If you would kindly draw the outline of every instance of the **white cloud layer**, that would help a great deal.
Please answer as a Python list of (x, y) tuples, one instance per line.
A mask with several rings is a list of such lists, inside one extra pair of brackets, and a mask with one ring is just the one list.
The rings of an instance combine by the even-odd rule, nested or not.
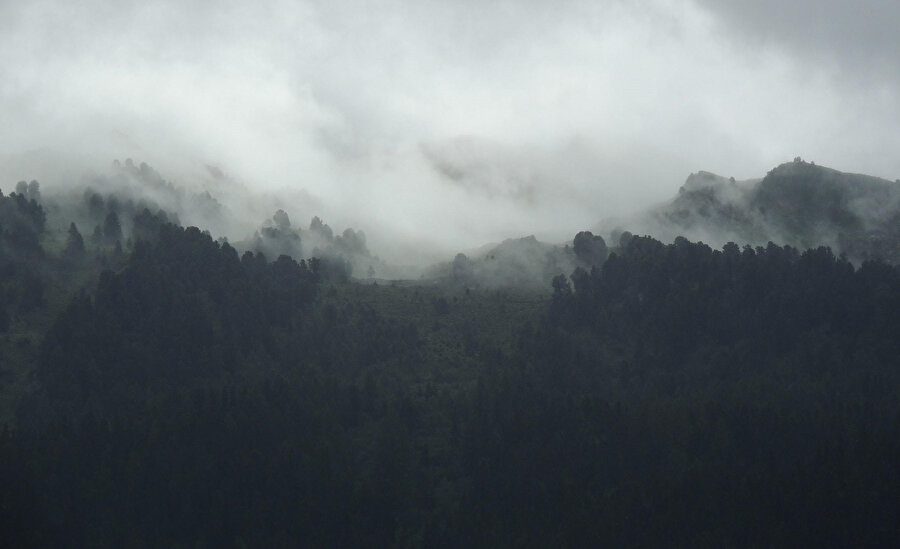
[(21, 173), (37, 149), (100, 167), (125, 156), (149, 163), (170, 178), (185, 182), (210, 163), (255, 189), (305, 191), (321, 200), (326, 212), (310, 211), (311, 204), (286, 205), (293, 218), (319, 213), (338, 226), (350, 224), (365, 229), (373, 246), (399, 235), (448, 250), (531, 233), (562, 240), (606, 217), (638, 209), (672, 195), (689, 172), (705, 169), (741, 179), (755, 177), (798, 154), (834, 168), (900, 178), (900, 109), (896, 60), (898, 7), (888, 2), (810, 2), (793, 3), (691, 0), (528, 2), (422, 1), (220, 2), (4, 1), (0, 6), (0, 189), (43, 174)]

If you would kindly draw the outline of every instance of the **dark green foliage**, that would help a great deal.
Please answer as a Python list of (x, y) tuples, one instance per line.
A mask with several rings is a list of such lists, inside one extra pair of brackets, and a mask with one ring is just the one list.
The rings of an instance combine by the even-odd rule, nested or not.
[[(72, 299), (43, 337), (32, 393), (21, 401), (17, 428), (0, 431), (0, 503), (6, 522), (3, 539), (11, 546), (622, 547), (892, 546), (898, 537), (900, 438), (900, 271), (877, 261), (855, 268), (823, 247), (803, 252), (773, 245), (757, 249), (729, 244), (720, 251), (680, 238), (668, 246), (647, 237), (626, 238), (601, 266), (554, 278), (551, 301), (457, 287), (350, 284), (332, 259), (298, 261), (284, 254), (270, 261), (261, 253), (239, 253), (196, 228), (179, 228), (145, 210), (134, 217), (134, 245), (118, 265)], [(594, 236), (579, 232), (591, 255)]]
[(606, 259), (608, 252), (606, 243), (602, 237), (598, 235), (594, 235), (588, 230), (577, 233), (573, 241), (573, 249), (577, 258), (584, 264), (588, 266), (600, 265)]
[(523, 367), (509, 369), (504, 376), (489, 376), (476, 393), (476, 446), (467, 453), (477, 492), (469, 503), (475, 539), (487, 547), (532, 544), (536, 546), (741, 546), (890, 545), (897, 534), (897, 504), (900, 409), (900, 347), (900, 271), (880, 263), (867, 263), (857, 270), (824, 247), (802, 253), (788, 247), (739, 248), (731, 243), (721, 252), (681, 239), (668, 246), (647, 237), (636, 237), (601, 267), (555, 279), (553, 300), (547, 318), (537, 330), (522, 332)]
[(37, 202), (41, 201), (40, 183), (33, 179), (31, 182), (19, 181), (16, 186), (16, 193), (29, 201), (33, 200)]
[(10, 317), (8, 312), (4, 304), (0, 301), (0, 333), (4, 333), (8, 331), (10, 326)]
[(157, 243), (161, 227), (168, 222), (167, 217), (163, 212), (159, 212), (157, 215), (153, 215), (146, 207), (141, 212), (136, 215), (133, 220), (133, 228), (132, 233), (135, 240), (141, 240), (150, 243)]
[(349, 261), (342, 256), (338, 255), (324, 255), (320, 258), (312, 258), (310, 267), (326, 278), (333, 279), (342, 282), (348, 282), (352, 273), (352, 266)]
[(447, 315), (450, 311), (450, 307), (448, 302), (446, 298), (441, 297), (439, 298), (435, 298), (432, 300), (432, 304), (434, 311), (436, 315)]
[(102, 232), (107, 242), (114, 242), (122, 238), (122, 228), (117, 213), (113, 210), (111, 210), (104, 220)]
[(20, 278), (19, 295), (18, 305), (21, 312), (26, 313), (42, 305), (44, 301), (44, 284), (39, 275), (32, 271), (25, 271)]
[(35, 401), (51, 416), (53, 407), (70, 406), (75, 410), (93, 407), (108, 411), (117, 409), (127, 401), (139, 402), (151, 392), (216, 379), (225, 374), (247, 373), (250, 364), (290, 367), (335, 361), (350, 369), (382, 359), (393, 347), (394, 340), (410, 341), (394, 333), (398, 328), (383, 325), (374, 317), (358, 327), (349, 323), (350, 312), (317, 307), (318, 282), (332, 273), (318, 260), (296, 262), (284, 254), (269, 264), (261, 254), (246, 253), (241, 259), (228, 243), (221, 245), (195, 227), (184, 229), (170, 224), (161, 225), (154, 243), (138, 240), (126, 268), (119, 272), (103, 271), (93, 296), (78, 296), (47, 334), (37, 374), (47, 392)]
[(253, 249), (273, 257), (281, 255), (302, 256), (302, 242), (299, 235), (288, 227), (284, 228), (272, 227), (271, 226), (262, 228), (253, 243)]
[[(45, 263), (45, 254), (41, 244), (45, 229), (46, 215), (41, 205), (34, 199), (26, 199), (30, 186), (23, 181), (16, 187), (22, 191), (5, 196), (0, 193), (0, 302), (0, 309), (0, 331), (7, 331), (14, 315), (27, 314), (44, 305), (44, 282), (40, 273)], [(32, 182), (33, 196), (39, 197), (37, 182)]]
[(105, 210), (105, 206), (104, 201), (101, 195), (89, 189), (85, 191), (84, 198), (87, 205), (90, 216), (94, 219), (101, 219)]
[(801, 253), (789, 247), (746, 248), (741, 252), (731, 243), (721, 252), (679, 238), (669, 247), (646, 237), (635, 237), (620, 255), (613, 254), (601, 268), (573, 273), (573, 294), (562, 288), (556, 292), (550, 322), (578, 331), (583, 330), (625, 346), (638, 367), (715, 368), (724, 376), (742, 367), (758, 370), (788, 359), (793, 368), (819, 373), (842, 371), (865, 355), (865, 367), (894, 365), (900, 344), (891, 334), (900, 333), (900, 318), (893, 312), (900, 301), (900, 276), (896, 268), (868, 262), (858, 270), (823, 247)]
[(221, 246), (195, 228), (182, 229), (171, 225), (162, 225), (155, 244), (138, 240), (128, 267), (118, 274), (107, 271), (102, 274), (93, 299), (83, 297), (76, 300), (48, 335), (39, 373), (50, 391), (68, 392), (78, 386), (82, 398), (106, 398), (106, 387), (128, 388), (156, 383), (172, 383), (232, 370), (240, 359), (256, 351), (266, 341), (266, 327), (289, 324), (314, 297), (314, 273), (285, 257), (271, 265), (239, 261), (236, 252), (226, 244)]
[[(156, 206), (121, 194), (86, 192), (69, 219), (46, 221), (39, 188), (24, 185), (0, 202), (0, 387), (4, 411), (19, 406), (14, 427), (0, 428), (0, 537), (6, 546), (419, 547), (680, 547), (893, 546), (900, 535), (900, 270), (875, 260), (855, 267), (826, 248), (724, 246), (721, 251), (680, 238), (671, 245), (621, 232), (611, 255), (603, 239), (583, 231), (570, 249), (552, 251), (532, 238), (504, 242), (483, 258), (459, 257), (447, 267), (448, 284), (352, 284), (348, 258), (368, 257), (364, 234), (349, 229), (337, 237), (317, 217), (302, 238), (328, 252), (299, 262), (300, 234), (279, 211), (259, 236), (265, 245), (243, 255), (197, 228), (181, 228)], [(790, 232), (815, 240), (814, 219), (826, 218), (856, 238), (870, 230), (845, 214), (849, 195), (814, 168), (801, 163), (769, 174), (758, 203), (774, 220), (786, 212), (795, 217)], [(507, 274), (506, 281), (539, 280), (553, 298), (468, 285), (484, 273)], [(706, 187), (683, 192), (682, 200), (723, 218), (735, 218)], [(140, 179), (162, 193), (175, 193), (151, 168), (127, 160), (120, 176)], [(894, 250), (888, 222), (863, 243), (870, 249)], [(98, 249), (82, 255), (83, 240), (74, 221), (95, 229)], [(780, 204), (779, 185), (794, 186), (790, 203)], [(14, 370), (9, 364), (31, 360), (30, 369)], [(215, 210), (214, 198), (199, 196)]]
[(84, 240), (75, 223), (73, 221), (69, 227), (66, 246), (63, 252), (64, 257), (71, 259), (76, 259), (81, 257), (84, 253), (85, 249)]
[(44, 232), (46, 221), (46, 215), (40, 204), (33, 199), (27, 199), (25, 194), (12, 193), (6, 198), (0, 192), (0, 254), (14, 255), (19, 254), (40, 254), (40, 238)]
[(833, 408), (825, 402), (804, 405), (802, 411), (743, 401), (678, 402), (656, 398), (644, 404), (613, 404), (593, 396), (555, 398), (525, 378), (485, 385), (475, 409), (479, 411), (465, 456), (474, 488), (464, 503), (463, 546), (663, 546), (686, 547), (827, 546), (890, 546), (898, 534), (896, 490), (900, 487), (894, 462), (900, 455), (896, 414), (870, 408)]
[(100, 225), (96, 225), (92, 233), (91, 240), (92, 244), (98, 246), (102, 244), (104, 239), (102, 227)]

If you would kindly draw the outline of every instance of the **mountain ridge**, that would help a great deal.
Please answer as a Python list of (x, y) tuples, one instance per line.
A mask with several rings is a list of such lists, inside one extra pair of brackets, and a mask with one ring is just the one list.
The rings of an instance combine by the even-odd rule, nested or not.
[(797, 159), (774, 167), (763, 178), (738, 181), (705, 171), (690, 174), (673, 199), (630, 220), (634, 231), (666, 238), (681, 236), (718, 245), (731, 241), (741, 244), (763, 245), (770, 241), (803, 249), (825, 245), (857, 262), (878, 258), (894, 264), (900, 262), (900, 182), (863, 174), (849, 173)]

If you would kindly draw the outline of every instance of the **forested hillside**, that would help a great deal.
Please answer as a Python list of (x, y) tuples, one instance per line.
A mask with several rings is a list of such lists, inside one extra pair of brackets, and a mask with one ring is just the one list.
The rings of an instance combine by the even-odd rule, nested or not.
[(685, 236), (692, 239), (723, 244), (728, 241), (764, 246), (769, 241), (804, 249), (827, 245), (838, 255), (845, 254), (855, 262), (879, 259), (895, 264), (900, 263), (900, 183), (870, 176), (842, 172), (798, 159), (782, 164), (771, 170), (761, 179), (738, 181), (706, 172), (691, 174), (674, 199), (662, 206), (632, 220), (629, 228), (663, 236)]
[[(457, 256), (440, 279), (398, 282), (352, 279), (342, 247), (353, 246), (353, 257), (371, 257), (357, 231), (328, 239), (321, 219), (310, 227), (335, 252), (316, 257), (272, 253), (282, 242), (314, 238), (277, 213), (259, 239), (233, 245), (156, 208), (115, 195), (83, 194), (75, 206), (47, 208), (36, 183), (0, 198), (0, 385), (4, 414), (0, 445), (2, 537), (11, 547), (294, 547), (891, 546), (900, 534), (900, 268), (876, 259), (853, 263), (824, 247), (726, 245), (719, 249), (678, 237), (671, 245), (647, 236), (624, 235), (613, 245), (585, 230), (574, 236), (570, 247), (546, 248), (529, 239), (507, 243), (476, 259)], [(88, 239), (64, 212), (77, 212), (97, 228)], [(551, 276), (560, 264), (573, 268), (567, 275)], [(506, 276), (509, 284), (485, 284), (493, 276)]]

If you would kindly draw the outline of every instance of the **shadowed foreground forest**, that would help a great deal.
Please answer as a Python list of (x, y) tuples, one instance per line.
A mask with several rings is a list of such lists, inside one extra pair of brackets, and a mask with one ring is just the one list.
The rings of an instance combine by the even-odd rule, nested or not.
[(137, 208), (120, 219), (98, 210), (95, 237), (83, 238), (74, 222), (64, 237), (49, 236), (40, 197), (25, 189), (0, 198), (0, 320), (4, 425), (0, 440), (2, 537), (9, 547), (651, 547), (894, 546), (900, 532), (900, 269), (877, 260), (854, 265), (823, 248), (725, 246), (721, 251), (681, 238), (667, 245), (648, 237), (626, 238), (592, 268), (556, 277), (546, 293), (468, 287), (451, 281), (418, 284), (354, 283), (336, 262), (243, 252), (199, 230), (170, 223), (165, 215)]

